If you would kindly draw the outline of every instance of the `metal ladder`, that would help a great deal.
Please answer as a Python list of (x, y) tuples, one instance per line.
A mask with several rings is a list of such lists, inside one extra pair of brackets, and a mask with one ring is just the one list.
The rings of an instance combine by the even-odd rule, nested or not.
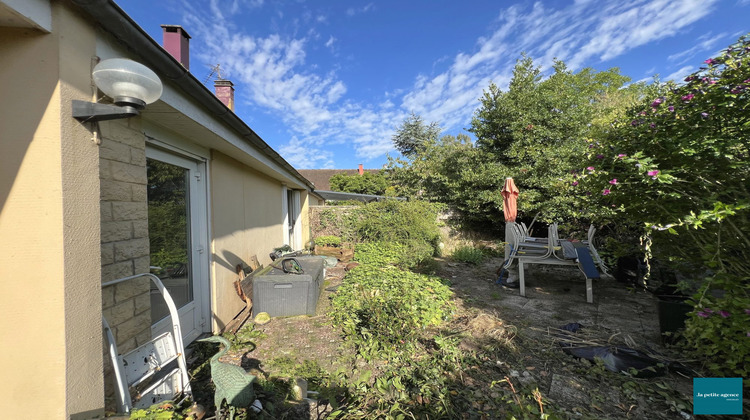
[[(186, 365), (185, 354), (178, 313), (175, 304), (168, 291), (158, 277), (148, 272), (103, 283), (102, 288), (137, 278), (146, 277), (151, 279), (166, 302), (172, 323), (172, 331), (161, 334), (135, 349), (123, 355), (119, 354), (114, 336), (106, 319), (102, 315), (102, 323), (108, 342), (109, 352), (115, 371), (118, 412), (128, 413), (134, 408), (147, 408), (154, 404), (167, 400), (182, 400), (192, 394)], [(130, 389), (137, 386), (154, 377), (176, 359), (177, 367), (153, 380), (151, 384), (137, 394), (136, 398), (131, 398)]]

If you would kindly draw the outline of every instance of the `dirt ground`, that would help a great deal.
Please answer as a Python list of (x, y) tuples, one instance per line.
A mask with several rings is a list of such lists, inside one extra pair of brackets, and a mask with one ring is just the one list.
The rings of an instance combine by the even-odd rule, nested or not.
[[(476, 412), (466, 418), (505, 418), (491, 401), (495, 391), (489, 383), (507, 378), (520, 389), (538, 389), (545, 400), (564, 418), (674, 418), (691, 419), (691, 406), (683, 408), (679, 401), (692, 401), (692, 376), (668, 371), (655, 378), (633, 378), (627, 375), (605, 371), (585, 360), (575, 358), (562, 351), (559, 327), (572, 323), (580, 323), (584, 328), (576, 335), (566, 333), (564, 340), (577, 340), (585, 344), (607, 344), (633, 347), (669, 359), (671, 352), (662, 345), (655, 298), (646, 292), (630, 290), (609, 276), (594, 282), (594, 304), (586, 303), (584, 276), (574, 267), (531, 266), (526, 270), (527, 297), (520, 297), (518, 289), (507, 289), (495, 284), (501, 259), (493, 258), (478, 266), (438, 259), (438, 275), (450, 280), (458, 309), (449, 328), (467, 332), (460, 348), (481, 354), (484, 363), (461, 376), (462, 385), (469, 390), (476, 389)], [(308, 360), (317, 362), (322, 368), (331, 372), (343, 367), (339, 333), (331, 326), (326, 313), (330, 306), (330, 299), (344, 275), (343, 266), (329, 269), (315, 316), (276, 318), (264, 325), (253, 325), (264, 336), (255, 342), (257, 347), (232, 351), (225, 359), (269, 377), (275, 374), (273, 360), (283, 357), (298, 363)]]

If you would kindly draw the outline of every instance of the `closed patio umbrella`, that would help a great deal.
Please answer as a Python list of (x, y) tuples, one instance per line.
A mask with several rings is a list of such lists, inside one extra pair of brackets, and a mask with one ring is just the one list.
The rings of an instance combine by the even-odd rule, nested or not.
[[(511, 177), (507, 177), (501, 193), (503, 197), (503, 212), (506, 223), (505, 234), (505, 260), (508, 261), (510, 254), (510, 244), (512, 241), (512, 237), (511, 228), (506, 224), (515, 222), (517, 215), (517, 199), (519, 194), (519, 190)], [(504, 285), (509, 286), (516, 283), (518, 278), (517, 268), (513, 267), (509, 267), (508, 272), (508, 277), (507, 281), (504, 281)]]
[(515, 222), (517, 215), (517, 200), (519, 193), (519, 191), (511, 177), (507, 177), (501, 193), (503, 200), (503, 211), (506, 222)]

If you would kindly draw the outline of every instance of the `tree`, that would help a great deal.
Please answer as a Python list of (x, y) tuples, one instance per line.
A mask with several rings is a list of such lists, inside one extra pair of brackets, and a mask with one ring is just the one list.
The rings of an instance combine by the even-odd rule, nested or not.
[(490, 156), (495, 164), (506, 167), (508, 176), (514, 177), (522, 192), (518, 207), (522, 218), (538, 214), (543, 221), (569, 222), (588, 217), (585, 209), (581, 209), (562, 175), (579, 168), (588, 146), (587, 140), (606, 123), (600, 116), (612, 114), (613, 109), (625, 108), (622, 104), (631, 93), (625, 94), (622, 88), (629, 79), (616, 69), (599, 72), (587, 68), (575, 73), (569, 70), (562, 61), (555, 61), (552, 74), (545, 79), (539, 68), (534, 66), (532, 59), (524, 55), (517, 63), (507, 91), (502, 91), (492, 83), (481, 99), (481, 106), (475, 113), (470, 129), (477, 137), (477, 148)]
[(376, 173), (366, 172), (361, 175), (355, 175), (337, 174), (331, 177), (329, 181), (333, 191), (337, 191), (362, 194), (377, 195), (385, 195), (386, 190), (389, 186), (389, 182), (381, 172)]
[(429, 143), (436, 141), (441, 131), (438, 124), (435, 121), (426, 126), (421, 117), (412, 113), (397, 130), (393, 136), (392, 140), (397, 150), (405, 157), (410, 157), (419, 152), (424, 150)]

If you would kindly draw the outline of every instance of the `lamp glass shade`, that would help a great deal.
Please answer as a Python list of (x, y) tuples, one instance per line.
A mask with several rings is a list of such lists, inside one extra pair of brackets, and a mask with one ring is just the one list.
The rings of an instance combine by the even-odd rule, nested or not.
[(108, 96), (116, 100), (120, 98), (134, 98), (149, 104), (159, 99), (162, 93), (162, 83), (156, 74), (144, 65), (128, 59), (116, 58), (102, 61), (95, 66), (92, 74), (94, 82), (98, 88)]

